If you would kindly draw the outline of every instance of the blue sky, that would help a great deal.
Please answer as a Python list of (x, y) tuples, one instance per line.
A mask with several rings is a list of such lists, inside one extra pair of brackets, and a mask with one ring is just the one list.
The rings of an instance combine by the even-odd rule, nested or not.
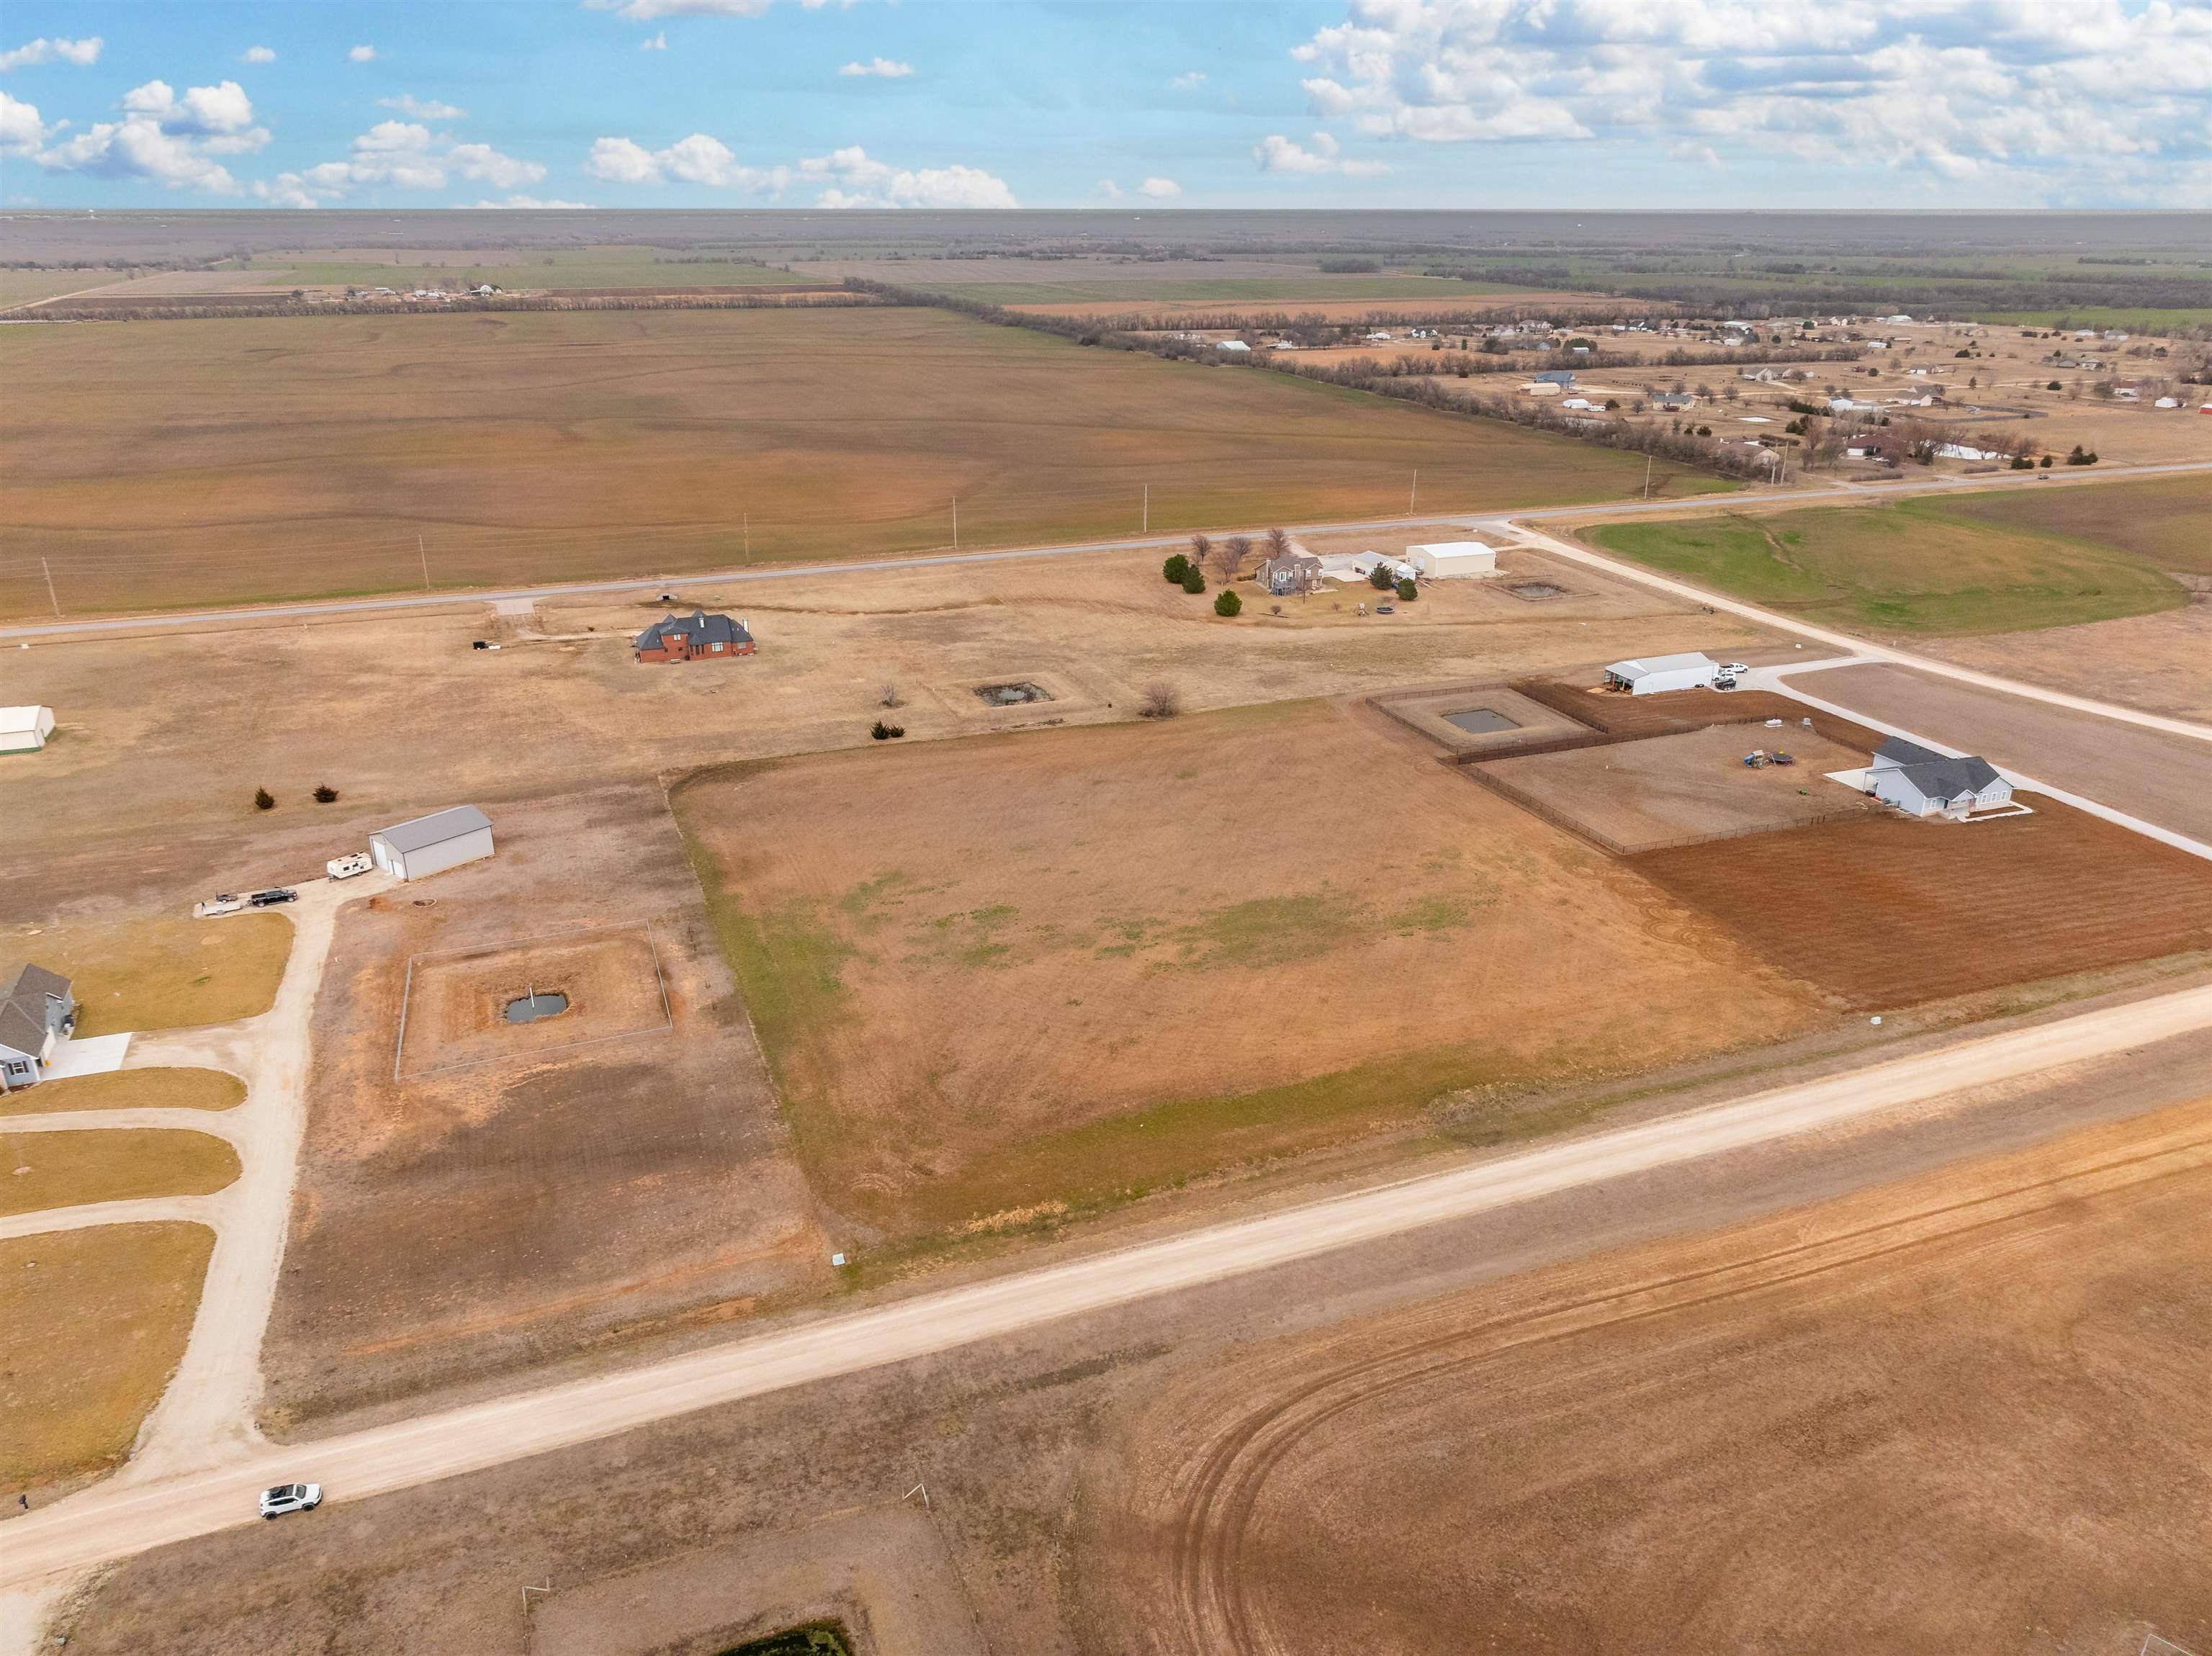
[(860, 0), (462, 0), (462, 3), (101, 3), (10, 0), (0, 46), (0, 193), (10, 205), (373, 207), (574, 203), (601, 206), (1086, 206), (1122, 198), (1190, 206), (1663, 207), (2198, 206), (2212, 205), (2212, 0), (1316, 0), (1316, 3), (1037, 4)]

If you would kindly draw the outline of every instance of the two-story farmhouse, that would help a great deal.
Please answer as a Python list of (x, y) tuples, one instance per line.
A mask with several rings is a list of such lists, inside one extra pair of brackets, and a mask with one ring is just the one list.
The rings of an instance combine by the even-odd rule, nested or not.
[(69, 980), (33, 964), (25, 964), (7, 981), (0, 984), (0, 1094), (35, 1084), (76, 1028), (77, 1008)]
[(657, 664), (754, 654), (756, 644), (745, 623), (722, 614), (708, 614), (700, 610), (689, 617), (671, 615), (639, 634), (634, 642), (634, 658), (639, 663)]

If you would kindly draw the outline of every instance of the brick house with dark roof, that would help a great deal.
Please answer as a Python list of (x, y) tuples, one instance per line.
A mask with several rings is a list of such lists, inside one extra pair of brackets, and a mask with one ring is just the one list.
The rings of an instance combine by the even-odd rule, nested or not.
[(634, 659), (639, 663), (654, 664), (754, 654), (756, 644), (744, 622), (722, 614), (708, 614), (702, 610), (687, 617), (671, 615), (639, 634), (634, 642)]

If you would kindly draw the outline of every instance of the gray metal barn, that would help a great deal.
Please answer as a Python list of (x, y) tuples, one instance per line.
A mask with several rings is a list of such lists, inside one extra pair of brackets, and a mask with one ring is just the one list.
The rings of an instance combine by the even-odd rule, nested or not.
[(465, 804), (395, 825), (372, 834), (369, 851), (376, 865), (403, 880), (416, 880), (470, 861), (489, 858), (495, 854), (490, 820), (478, 807)]

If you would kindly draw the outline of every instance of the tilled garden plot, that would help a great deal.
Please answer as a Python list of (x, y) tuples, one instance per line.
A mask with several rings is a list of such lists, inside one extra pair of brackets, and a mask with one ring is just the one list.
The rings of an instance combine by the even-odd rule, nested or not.
[(2197, 950), (2212, 951), (2212, 864), (2035, 794), (2025, 795), (2035, 815), (1972, 823), (1919, 822), (1889, 816), (1637, 854), (1627, 865), (1750, 943), (1767, 960), (1861, 1010), (1893, 1007)]

